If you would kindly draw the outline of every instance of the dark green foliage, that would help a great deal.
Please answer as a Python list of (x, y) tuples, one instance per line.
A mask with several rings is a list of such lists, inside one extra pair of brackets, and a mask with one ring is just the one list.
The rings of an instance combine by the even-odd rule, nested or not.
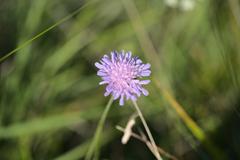
[[(145, 59), (149, 53), (144, 53), (140, 46), (139, 41), (122, 1), (116, 0), (71, 0), (67, 1), (45, 0), (1, 0), (0, 5), (0, 56), (2, 57), (36, 35), (73, 12), (78, 8), (82, 8), (79, 13), (34, 40), (0, 63), (0, 160), (44, 160), (57, 158), (66, 160), (77, 159), (83, 159), (99, 118), (109, 98), (103, 96), (104, 86), (97, 86), (100, 80), (96, 75), (96, 70), (94, 63), (104, 54), (108, 53), (112, 50), (130, 50), (135, 54)], [(195, 9), (184, 12), (180, 7), (172, 8), (166, 5), (163, 0), (135, 0), (134, 3), (137, 8), (149, 37), (158, 53), (158, 58), (154, 62), (159, 63), (161, 67), (152, 75), (162, 75), (157, 77), (161, 84), (170, 89), (173, 94), (185, 110), (210, 138), (215, 146), (230, 159), (240, 159), (240, 131), (239, 127), (240, 115), (239, 99), (240, 51), (240, 9), (238, 0), (220, 1), (196, 0)], [(147, 88), (150, 92), (149, 96), (140, 98), (139, 103), (147, 120), (157, 144), (180, 159), (194, 160), (201, 159), (213, 159), (211, 153), (193, 135), (162, 95), (153, 81)], [(131, 102), (120, 108), (118, 103), (114, 103), (110, 112), (103, 134), (101, 152), (101, 159), (155, 159), (144, 144), (132, 138), (126, 146), (120, 143), (122, 134), (114, 128), (119, 124), (124, 126), (132, 113)], [(133, 129), (138, 132), (140, 124)]]

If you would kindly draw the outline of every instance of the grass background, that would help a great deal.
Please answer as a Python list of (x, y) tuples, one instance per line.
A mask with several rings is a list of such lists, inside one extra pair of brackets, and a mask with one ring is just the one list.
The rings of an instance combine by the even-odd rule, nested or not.
[[(138, 102), (147, 120), (157, 144), (180, 159), (192, 160), (209, 159), (240, 159), (240, 131), (239, 127), (240, 117), (239, 98), (240, 52), (240, 13), (239, 0), (196, 0), (195, 6), (192, 10), (186, 11), (179, 6), (173, 7), (167, 6), (164, 0), (71, 0), (67, 1), (59, 0), (0, 0), (0, 56), (2, 57), (17, 48), (11, 56), (1, 59), (0, 73), (0, 160), (46, 160), (51, 159), (66, 160), (83, 159), (96, 128), (97, 123), (109, 98), (103, 97), (104, 87), (98, 85), (100, 78), (96, 76), (96, 69), (94, 65), (103, 55), (113, 50), (130, 50), (147, 62), (152, 63), (152, 82), (147, 87), (150, 93), (149, 97), (140, 97)], [(134, 159), (155, 159), (145, 145), (132, 138), (126, 146), (120, 143), (122, 134), (115, 129), (115, 125), (125, 125), (133, 111), (132, 104), (128, 103), (123, 107), (119, 107), (118, 102), (114, 102), (108, 117), (102, 137), (101, 159), (129, 160)], [(31, 39), (54, 24), (56, 25), (35, 39)], [(136, 131), (141, 125), (138, 120)], [(77, 14), (71, 15), (79, 7)], [(186, 114), (182, 114), (179, 110), (184, 110)], [(63, 18), (70, 15), (67, 20)]]

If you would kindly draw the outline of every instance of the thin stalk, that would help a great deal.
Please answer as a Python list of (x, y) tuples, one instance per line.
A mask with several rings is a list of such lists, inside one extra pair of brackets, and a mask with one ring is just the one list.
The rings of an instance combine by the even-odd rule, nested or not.
[[(158, 80), (157, 76), (161, 76), (158, 71), (161, 66), (158, 60), (159, 59), (157, 51), (154, 47), (152, 42), (147, 32), (144, 27), (144, 24), (142, 20), (138, 10), (133, 0), (122, 0), (124, 8), (125, 8), (128, 15), (131, 21), (133, 27), (136, 33), (136, 35), (145, 54), (145, 56), (152, 65), (153, 63), (152, 70), (156, 73), (156, 77), (153, 78), (155, 82), (155, 83), (158, 87), (160, 84), (159, 80)], [(212, 154), (215, 159), (225, 159), (219, 157), (226, 157), (224, 153), (213, 143), (211, 139), (205, 137), (207, 137), (207, 136), (205, 132), (198, 125), (187, 113), (177, 100), (166, 90), (165, 89), (161, 89), (166, 99), (171, 105), (170, 105), (178, 114), (183, 121), (185, 125), (189, 128), (192, 133), (199, 141), (203, 143), (207, 150)]]
[(154, 154), (158, 160), (162, 160), (162, 159), (158, 151), (158, 149), (152, 135), (148, 126), (139, 107), (137, 103), (135, 102), (137, 101), (132, 101), (135, 108), (141, 120), (146, 131), (151, 143), (154, 150), (155, 154)]
[(95, 154), (98, 149), (99, 145), (99, 141), (106, 119), (107, 116), (114, 99), (112, 98), (114, 97), (111, 97), (105, 108), (105, 109), (102, 115), (101, 116), (99, 123), (98, 123), (96, 131), (94, 135), (93, 141), (92, 141), (90, 146), (88, 150), (86, 155), (85, 160), (91, 160), (91, 157), (92, 159), (94, 152)]
[(188, 128), (198, 140), (203, 143), (203, 144), (206, 148), (212, 155), (214, 158), (215, 159), (222, 160), (227, 159), (225, 154), (217, 147), (215, 145), (212, 141), (205, 133), (200, 127), (187, 113), (180, 104), (175, 99), (169, 92), (169, 91), (161, 87), (163, 95), (167, 100), (170, 104), (170, 105), (176, 112), (181, 119)]
[(48, 32), (62, 24), (71, 18), (79, 13), (79, 12), (90, 4), (94, 2), (94, 0), (90, 2), (89, 2), (86, 4), (80, 7), (68, 15), (64, 17), (55, 23), (39, 33), (28, 40), (19, 45), (19, 46), (8, 53), (7, 52), (4, 56), (0, 57), (0, 64), (6, 59), (10, 56), (16, 53), (20, 50), (28, 45), (35, 40), (41, 37), (47, 33)]

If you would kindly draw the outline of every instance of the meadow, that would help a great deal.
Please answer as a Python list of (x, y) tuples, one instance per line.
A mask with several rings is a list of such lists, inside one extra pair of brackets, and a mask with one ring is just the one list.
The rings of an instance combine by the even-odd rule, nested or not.
[[(132, 135), (125, 145), (121, 143), (124, 129), (135, 113), (134, 105), (131, 100), (125, 101), (124, 107), (119, 105), (119, 100), (114, 100), (110, 107), (103, 125), (100, 120), (111, 96), (104, 97), (106, 85), (98, 85), (102, 78), (97, 75), (98, 69), (95, 65), (103, 56), (112, 52), (131, 51), (133, 56), (137, 56), (145, 63), (151, 63), (150, 83), (144, 87), (148, 90), (149, 96), (138, 96), (137, 103), (148, 125), (156, 144), (160, 149), (160, 154), (163, 160), (173, 159), (184, 160), (235, 160), (240, 159), (240, 48), (240, 2), (236, 0), (67, 0), (0, 0), (0, 160), (78, 160), (82, 159), (121, 160), (147, 160), (156, 159), (147, 143), (140, 140)], [(143, 137), (147, 135), (140, 118), (135, 116), (135, 123), (132, 127), (132, 133)], [(95, 158), (89, 158), (90, 150), (91, 146), (95, 147), (93, 152)], [(98, 144), (92, 145), (97, 134), (99, 140)], [(101, 130), (97, 131), (100, 125)]]

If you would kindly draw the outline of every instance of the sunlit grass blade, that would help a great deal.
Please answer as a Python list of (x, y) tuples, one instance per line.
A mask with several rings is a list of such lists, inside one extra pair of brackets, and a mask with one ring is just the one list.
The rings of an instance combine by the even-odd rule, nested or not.
[[(0, 139), (14, 138), (36, 134), (41, 133), (48, 131), (52, 131), (76, 125), (85, 122), (85, 121), (93, 116), (97, 116), (93, 114), (97, 114), (99, 113), (99, 109), (95, 108), (94, 110), (91, 109), (86, 111), (82, 111), (65, 113), (60, 114), (56, 115), (50, 115), (45, 117), (32, 119), (26, 122), (18, 123), (13, 124), (6, 127), (0, 127)], [(86, 114), (86, 112), (91, 112), (92, 114)]]
[[(28, 11), (28, 13), (26, 19), (24, 23), (24, 27), (21, 29), (19, 37), (18, 44), (19, 45), (23, 44), (28, 38), (30, 36), (36, 31), (38, 27), (41, 22), (43, 14), (45, 10), (45, 5), (46, 7), (47, 1), (45, 0), (41, 0), (43, 1), (33, 1), (33, 3), (31, 3), (30, 8)], [(31, 45), (28, 46), (21, 50), (19, 50), (19, 53), (16, 59), (16, 65), (20, 66), (19, 67), (18, 69), (20, 68), (24, 68), (26, 64), (26, 63), (29, 59), (29, 57), (31, 50)], [(51, 5), (49, 2), (48, 5)]]
[[(142, 48), (146, 57), (153, 65), (153, 71), (156, 71), (161, 68), (161, 66), (157, 56), (158, 55), (146, 31), (145, 30), (138, 11), (133, 1), (128, 1), (122, 0), (127, 13), (128, 13), (130, 19), (134, 28), (139, 41)], [(204, 139), (207, 138), (207, 137), (203, 131), (190, 117), (179, 104), (177, 109), (175, 104), (178, 102), (174, 99), (172, 95), (168, 93), (166, 99), (171, 105), (173, 108), (178, 114), (185, 124), (192, 132), (195, 137), (201, 142), (203, 142), (203, 143), (209, 151), (215, 158), (220, 158), (222, 154), (220, 153), (222, 153), (211, 141), (210, 143), (210, 139)], [(153, 81), (157, 84), (159, 84), (159, 82), (155, 76)], [(203, 140), (207, 140), (207, 144), (206, 142), (205, 144)], [(172, 99), (176, 103), (171, 103), (173, 102)], [(186, 120), (186, 116), (187, 118), (188, 116), (187, 121)], [(156, 75), (159, 76), (159, 73)], [(180, 113), (184, 113), (184, 115), (182, 114)], [(137, 21), (134, 20), (137, 19)]]
[[(94, 39), (95, 35), (94, 33), (87, 29), (77, 34), (62, 46), (58, 49), (50, 56), (48, 58), (44, 63), (43, 66), (43, 70), (47, 72), (50, 72), (53, 74), (62, 66), (74, 56), (77, 52), (78, 51), (89, 43)], [(51, 73), (47, 73), (49, 74)], [(87, 37), (89, 38), (86, 38)]]
[(203, 143), (207, 149), (212, 155), (215, 158), (220, 160), (221, 158), (222, 160), (226, 159), (226, 157), (222, 151), (216, 147), (213, 143), (205, 133), (198, 125), (187, 113), (183, 108), (176, 100), (167, 90), (160, 86), (160, 85), (155, 79), (155, 82), (160, 90), (162, 91), (162, 93), (165, 98), (174, 109), (185, 124), (193, 134), (199, 141)]
[(36, 35), (30, 39), (21, 44), (16, 48), (10, 52), (6, 54), (2, 57), (0, 59), (0, 63), (1, 63), (10, 56), (14, 54), (18, 51), (20, 50), (31, 43), (32, 42), (48, 32), (57, 27), (74, 16), (80, 12), (81, 10), (89, 5), (95, 1), (91, 1), (80, 7), (76, 10), (70, 14), (60, 20), (46, 29)]

